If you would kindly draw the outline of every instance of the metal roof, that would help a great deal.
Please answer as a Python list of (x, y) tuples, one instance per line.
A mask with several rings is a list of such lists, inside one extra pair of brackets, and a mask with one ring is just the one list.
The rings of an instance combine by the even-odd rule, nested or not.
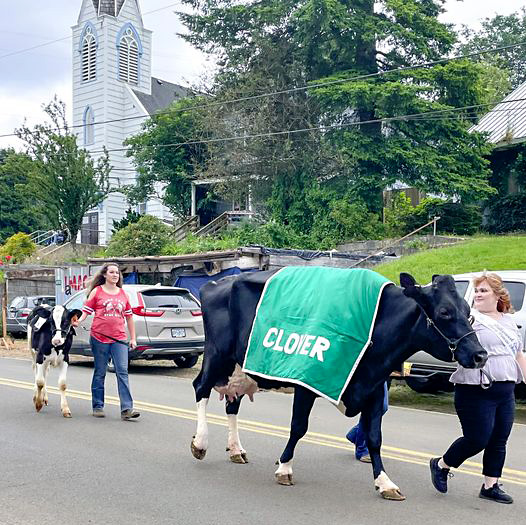
[(489, 134), (489, 142), (499, 147), (506, 147), (510, 145), (526, 141), (526, 81), (513, 91), (491, 110), (481, 118), (478, 124), (470, 128), (470, 131), (484, 132)]

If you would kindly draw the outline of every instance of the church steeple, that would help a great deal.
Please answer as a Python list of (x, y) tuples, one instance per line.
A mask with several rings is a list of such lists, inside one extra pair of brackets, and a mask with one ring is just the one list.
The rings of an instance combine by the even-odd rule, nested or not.
[(112, 16), (117, 17), (125, 1), (126, 0), (92, 0), (95, 9), (98, 15), (106, 14)]

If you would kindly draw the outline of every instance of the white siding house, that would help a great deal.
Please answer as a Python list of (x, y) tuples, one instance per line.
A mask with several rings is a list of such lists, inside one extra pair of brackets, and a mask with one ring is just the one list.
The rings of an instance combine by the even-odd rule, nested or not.
[[(95, 159), (105, 146), (109, 151), (112, 170), (110, 176), (111, 184), (114, 188), (133, 183), (137, 177), (132, 162), (125, 154), (123, 140), (141, 131), (141, 125), (148, 116), (165, 108), (172, 102), (189, 92), (183, 87), (151, 77), (151, 54), (152, 32), (144, 27), (138, 0), (83, 0), (77, 22), (72, 28), (73, 44), (73, 124), (77, 130), (79, 144), (87, 149)], [(124, 217), (128, 205), (122, 193), (111, 194), (96, 210), (92, 210), (85, 218), (80, 241), (95, 244), (108, 244), (114, 221)], [(141, 211), (169, 221), (174, 219), (159, 199), (153, 199), (141, 205)]]

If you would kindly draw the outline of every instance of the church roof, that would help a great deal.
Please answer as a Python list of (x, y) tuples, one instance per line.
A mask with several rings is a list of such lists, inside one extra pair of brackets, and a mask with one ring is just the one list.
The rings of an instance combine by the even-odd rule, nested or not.
[(173, 102), (178, 99), (189, 95), (192, 93), (188, 88), (152, 77), (151, 80), (151, 96), (145, 93), (137, 90), (133, 90), (134, 93), (149, 114), (151, 115), (165, 109)]
[(489, 134), (488, 139), (490, 143), (495, 144), (497, 148), (506, 146), (517, 143), (526, 141), (526, 82), (518, 87), (481, 118), (477, 125), (473, 126), (469, 131), (485, 132)]
[(126, 0), (92, 0), (95, 9), (98, 15), (106, 14), (117, 17), (119, 13), (125, 1)]

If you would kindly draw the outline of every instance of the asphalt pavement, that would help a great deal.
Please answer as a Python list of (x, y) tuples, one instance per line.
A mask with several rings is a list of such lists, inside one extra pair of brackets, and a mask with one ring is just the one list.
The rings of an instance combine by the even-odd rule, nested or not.
[(371, 466), (355, 461), (353, 450), (343, 436), (356, 420), (343, 417), (330, 403), (317, 399), (310, 422), (309, 434), (298, 444), (294, 464), (294, 487), (281, 487), (274, 482), (275, 463), (286, 443), (292, 402), (290, 394), (258, 393), (253, 404), (244, 400), (240, 413), (240, 434), (250, 462), (244, 466), (229, 462), (225, 451), (227, 432), (223, 406), (215, 394), (209, 405), (210, 448), (204, 461), (197, 461), (190, 453), (190, 440), (195, 431), (195, 404), (190, 380), (161, 375), (154, 368), (131, 373), (130, 380), (136, 408), (142, 412), (138, 421), (121, 422), (114, 374), (107, 374), (107, 418), (97, 420), (91, 416), (90, 389), (92, 367), (84, 362), (70, 366), (68, 373), (68, 397), (73, 419), (64, 419), (60, 413), (56, 369), (49, 372), (50, 404), (37, 414), (32, 404), (32, 369), (28, 360), (0, 358), (0, 474), (0, 524), (6, 524), (181, 524), (331, 524), (376, 525), (380, 523), (416, 525), (478, 523), (523, 524), (526, 507), (526, 425), (515, 425), (509, 444), (503, 484), (516, 501), (512, 506), (479, 500), (481, 457), (476, 457), (454, 473), (447, 496), (436, 492), (429, 481), (429, 457), (440, 455), (461, 432), (456, 416), (390, 407), (383, 424), (383, 459), (388, 474), (408, 498), (403, 502), (383, 501), (374, 489)]

